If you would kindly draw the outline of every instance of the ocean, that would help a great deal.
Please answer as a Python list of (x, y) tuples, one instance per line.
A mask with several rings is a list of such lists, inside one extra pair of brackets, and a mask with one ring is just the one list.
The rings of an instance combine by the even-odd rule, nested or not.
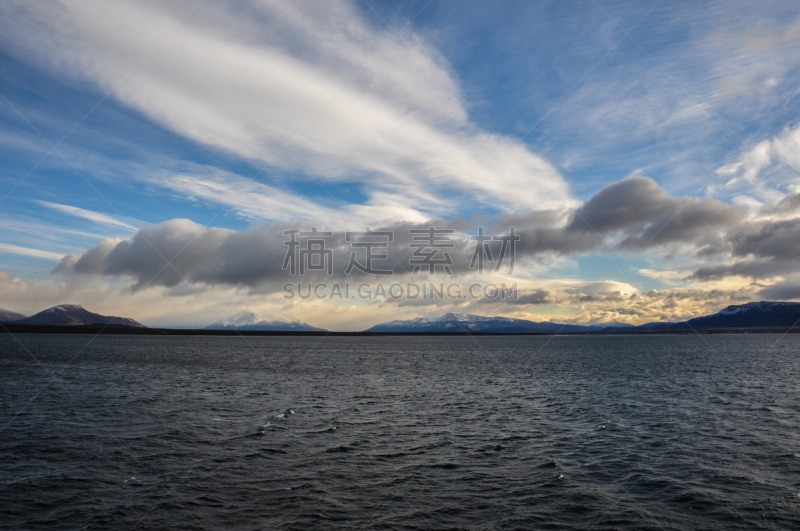
[(29, 335), (0, 335), (0, 526), (4, 529), (325, 529), (800, 529), (800, 335), (510, 336), (442, 337), (226, 337)]

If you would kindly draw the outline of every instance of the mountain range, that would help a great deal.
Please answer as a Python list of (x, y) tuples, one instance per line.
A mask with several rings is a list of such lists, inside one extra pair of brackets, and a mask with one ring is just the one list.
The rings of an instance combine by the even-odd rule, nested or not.
[(639, 329), (690, 329), (765, 327), (790, 327), (798, 324), (800, 320), (800, 303), (786, 302), (776, 302), (762, 301), (738, 305), (731, 305), (714, 314), (691, 319), (687, 321), (671, 323), (649, 323), (635, 327)]
[(439, 332), (450, 333), (454, 332), (501, 333), (548, 333), (597, 331), (612, 327), (619, 328), (632, 326), (621, 323), (611, 323), (607, 325), (586, 326), (548, 322), (537, 322), (520, 319), (501, 317), (488, 317), (465, 314), (448, 313), (440, 317), (434, 318), (420, 318), (409, 320), (398, 320), (376, 325), (364, 331), (367, 332), (389, 332), (393, 333), (414, 332)]
[[(439, 317), (391, 321), (371, 327), (364, 332), (389, 333), (548, 333), (565, 333), (615, 331), (642, 331), (773, 327), (780, 328), (792, 327), (800, 324), (800, 303), (763, 301), (729, 306), (716, 313), (680, 322), (653, 322), (637, 326), (616, 322), (591, 325), (564, 324), (552, 322), (538, 322), (520, 319), (449, 313)], [(53, 307), (29, 317), (10, 311), (0, 310), (0, 323), (20, 325), (81, 326), (92, 325), (112, 325), (118, 327), (148, 328), (133, 319), (96, 314), (85, 309), (81, 305), (66, 304)], [(204, 330), (274, 331), (279, 332), (326, 332), (301, 321), (274, 317), (264, 318), (249, 311), (208, 326)]]
[(275, 317), (264, 318), (252, 312), (244, 312), (224, 321), (212, 324), (204, 328), (206, 330), (229, 330), (252, 331), (306, 331), (325, 332), (326, 330), (312, 326), (302, 321), (296, 320), (291, 320)]
[(433, 333), (473, 332), (482, 333), (558, 333), (579, 332), (696, 329), (722, 328), (773, 327), (790, 327), (800, 323), (800, 303), (763, 301), (730, 306), (714, 314), (696, 318), (681, 322), (656, 322), (635, 326), (622, 323), (611, 323), (596, 325), (581, 325), (540, 322), (501, 317), (488, 317), (472, 315), (448, 313), (440, 317), (392, 321), (371, 327), (365, 332), (404, 333), (414, 332)]

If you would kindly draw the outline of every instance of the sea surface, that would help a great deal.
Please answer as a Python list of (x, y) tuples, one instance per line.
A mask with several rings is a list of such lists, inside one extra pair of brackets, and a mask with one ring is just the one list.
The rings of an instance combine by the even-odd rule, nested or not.
[(4, 529), (244, 529), (800, 529), (800, 335), (711, 335), (508, 337), (176, 337), (1, 334), (0, 339), (0, 526)]

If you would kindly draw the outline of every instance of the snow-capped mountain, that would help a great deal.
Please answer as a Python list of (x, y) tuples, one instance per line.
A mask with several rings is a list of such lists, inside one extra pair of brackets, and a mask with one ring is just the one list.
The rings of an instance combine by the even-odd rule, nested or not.
[(520, 319), (501, 317), (491, 317), (463, 314), (448, 313), (440, 317), (432, 318), (420, 318), (409, 320), (398, 320), (376, 325), (364, 331), (367, 332), (394, 332), (398, 333), (411, 332), (467, 332), (512, 333), (531, 333), (542, 332), (547, 333), (585, 331), (600, 330), (602, 326), (586, 326), (554, 323), (550, 322), (537, 322)]
[(65, 325), (69, 326), (90, 325), (106, 325), (147, 328), (145, 326), (132, 319), (122, 317), (106, 316), (87, 311), (80, 305), (67, 304), (53, 307), (38, 313), (32, 316), (14, 321), (13, 324), (44, 325)]
[(23, 319), (25, 318), (25, 316), (11, 311), (0, 309), (0, 322), (5, 323)]
[(800, 303), (763, 301), (729, 306), (714, 314), (689, 320), (688, 324), (695, 328), (736, 327), (786, 327), (796, 325), (800, 319)]
[(318, 328), (298, 320), (289, 320), (282, 318), (271, 316), (262, 317), (252, 312), (243, 312), (224, 321), (215, 323), (204, 328), (207, 330), (239, 330), (262, 331), (325, 331), (324, 329)]

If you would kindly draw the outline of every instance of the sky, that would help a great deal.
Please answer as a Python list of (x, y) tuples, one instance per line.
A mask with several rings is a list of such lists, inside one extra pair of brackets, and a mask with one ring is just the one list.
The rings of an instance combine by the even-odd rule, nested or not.
[[(564, 1), (552, 2), (216, 1), (10, 2), (0, 4), (0, 308), (29, 315), (56, 304), (75, 303), (101, 314), (131, 317), (149, 326), (194, 327), (231, 319), (245, 311), (334, 330), (361, 330), (385, 321), (461, 313), (587, 324), (682, 320), (753, 300), (800, 300), (800, 121), (800, 4), (789, 1)], [(313, 237), (291, 234), (321, 231), (324, 266), (290, 274)], [(455, 286), (449, 297), (411, 297), (412, 286)], [(482, 270), (469, 265), (477, 249), (489, 249), (493, 263)], [(354, 296), (334, 296), (345, 286), (369, 286)], [(514, 297), (491, 297), (499, 286), (515, 286)], [(380, 289), (396, 283), (403, 296), (384, 295)], [(484, 248), (476, 238), (482, 232), (496, 237)], [(419, 243), (431, 227), (440, 240)], [(313, 296), (301, 297), (297, 285), (313, 287)], [(364, 272), (367, 251), (379, 258)]]

